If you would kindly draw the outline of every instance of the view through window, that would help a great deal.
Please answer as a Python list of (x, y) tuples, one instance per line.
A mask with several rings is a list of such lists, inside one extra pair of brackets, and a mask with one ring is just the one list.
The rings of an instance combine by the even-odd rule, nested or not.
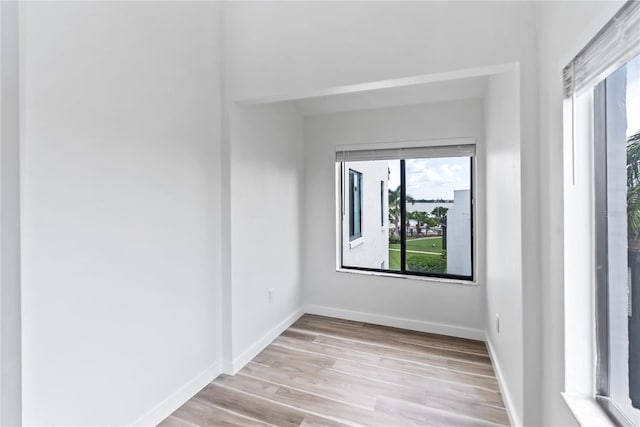
[[(444, 157), (422, 157), (401, 159), (346, 161), (341, 163), (342, 178), (347, 188), (343, 188), (342, 215), (342, 267), (378, 271), (385, 271), (406, 274), (473, 280), (473, 218), (472, 175), (473, 155), (452, 155)], [(357, 174), (359, 178), (361, 197), (360, 205), (354, 203), (354, 178)], [(354, 239), (351, 224), (358, 215), (362, 232)]]

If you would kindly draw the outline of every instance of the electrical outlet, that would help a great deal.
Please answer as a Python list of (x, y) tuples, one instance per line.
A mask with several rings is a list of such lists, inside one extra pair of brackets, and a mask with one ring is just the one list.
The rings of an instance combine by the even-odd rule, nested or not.
[(496, 313), (496, 329), (497, 333), (500, 333), (500, 318), (498, 313)]
[(270, 288), (268, 291), (268, 301), (270, 304), (272, 303), (274, 298), (275, 290), (274, 288)]

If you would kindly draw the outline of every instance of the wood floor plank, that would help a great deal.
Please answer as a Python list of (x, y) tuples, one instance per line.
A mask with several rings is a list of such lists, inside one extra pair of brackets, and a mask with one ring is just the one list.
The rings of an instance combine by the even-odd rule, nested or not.
[(213, 425), (228, 426), (264, 427), (270, 424), (262, 423), (257, 420), (241, 416), (217, 407), (198, 398), (192, 398), (180, 408), (172, 415), (181, 421), (185, 421), (198, 426), (209, 426)]
[(473, 373), (490, 377), (495, 378), (495, 374), (492, 365), (488, 365), (482, 366), (479, 365), (475, 366), (471, 366), (467, 363), (456, 360), (447, 359), (446, 364), (447, 368), (451, 370), (470, 373)]
[(435, 379), (449, 382), (466, 384), (490, 390), (499, 392), (499, 386), (496, 379), (493, 377), (482, 375), (476, 375), (472, 373), (453, 371), (448, 369), (439, 368), (435, 368), (431, 366), (414, 362), (385, 358), (381, 358), (378, 364), (379, 367), (387, 369), (396, 370), (403, 372), (416, 374)]
[(423, 426), (446, 427), (456, 426), (457, 427), (496, 427), (498, 424), (475, 418), (463, 416), (455, 413), (437, 410), (413, 403), (391, 398), (384, 397), (378, 400), (375, 410), (387, 414), (395, 415), (403, 418), (407, 424)]
[(223, 375), (216, 379), (215, 383), (237, 389), (238, 390), (258, 395), (262, 397), (271, 398), (275, 395), (280, 388), (280, 386), (269, 382), (255, 380), (251, 378), (236, 374), (235, 376)]
[(305, 314), (295, 323), (299, 323), (315, 324), (321, 326), (328, 324), (344, 324), (353, 328), (362, 327), (361, 331), (372, 331), (377, 333), (381, 336), (390, 337), (388, 336), (405, 337), (407, 338), (412, 337), (420, 341), (430, 341), (437, 342), (447, 347), (452, 347), (456, 349), (467, 348), (473, 351), (486, 352), (486, 347), (483, 341), (480, 341), (425, 332), (415, 331), (388, 326), (365, 323), (310, 314)]
[[(360, 425), (385, 427), (399, 424), (402, 420), (396, 417), (392, 417), (375, 412), (371, 409), (366, 409), (340, 401), (331, 399), (318, 395), (284, 386), (276, 386), (271, 383), (245, 376), (240, 373), (233, 377), (224, 376), (222, 383), (229, 387), (256, 393), (280, 403), (295, 406), (313, 415), (318, 414), (328, 414), (333, 417), (332, 421), (347, 425)], [(275, 393), (269, 386), (276, 388)]]
[(243, 416), (269, 424), (281, 427), (298, 427), (302, 422), (305, 415), (303, 412), (270, 402), (248, 394), (227, 388), (222, 387), (214, 382), (210, 384), (197, 394), (196, 397), (217, 406)]
[(315, 393), (335, 400), (347, 402), (362, 407), (373, 409), (377, 397), (357, 384), (351, 384), (344, 382), (335, 383), (333, 378), (329, 377), (316, 375), (299, 370), (296, 372), (289, 370), (286, 371), (279, 368), (283, 365), (276, 364), (271, 369), (251, 362), (239, 372), (245, 375), (313, 393)]
[(300, 332), (296, 332), (289, 329), (287, 329), (279, 336), (282, 337), (288, 337), (299, 340), (306, 341), (313, 341), (316, 337), (317, 335), (312, 333), (306, 332), (302, 333)]
[(490, 365), (490, 359), (487, 353), (472, 352), (460, 350), (447, 349), (422, 343), (416, 344), (402, 341), (387, 337), (382, 337), (377, 334), (367, 334), (363, 332), (343, 333), (336, 333), (333, 329), (312, 327), (308, 328), (301, 324), (292, 325), (292, 330), (302, 333), (306, 331), (323, 337), (327, 337), (345, 340), (372, 345), (379, 345), (383, 343), (385, 347), (416, 353), (422, 353), (426, 355), (465, 362)]
[(224, 426), (341, 427), (372, 426), (377, 427), (426, 426), (491, 426), (508, 425), (508, 418), (485, 345), (481, 342), (305, 314), (234, 376), (221, 375), (161, 423), (162, 427)]
[(482, 375), (453, 371), (444, 366), (436, 367), (415, 362), (386, 358), (366, 353), (355, 352), (325, 345), (316, 342), (300, 341), (288, 336), (281, 336), (272, 343), (271, 347), (281, 347), (289, 351), (331, 356), (336, 359), (362, 363), (374, 369), (380, 368), (417, 374), (441, 381), (466, 384), (494, 391), (499, 391), (499, 387), (495, 378)]
[(359, 425), (385, 427), (399, 424), (402, 420), (396, 417), (391, 416), (340, 402), (332, 401), (328, 401), (324, 398), (318, 396), (312, 395), (288, 388), (283, 387), (277, 393), (279, 398), (284, 399), (290, 402), (304, 402), (308, 405), (313, 405), (315, 410), (338, 414), (341, 418), (345, 418)]
[(435, 392), (428, 393), (428, 397), (420, 404), (428, 408), (440, 410), (446, 412), (465, 416), (496, 424), (507, 426), (510, 424), (506, 410), (494, 404), (488, 404), (480, 400), (464, 400), (458, 399), (445, 393)]
[(318, 417), (313, 415), (307, 415), (300, 426), (303, 427), (351, 427), (347, 424), (344, 424), (329, 420), (325, 418)]
[(259, 361), (261, 357), (283, 358), (287, 358), (287, 361), (309, 364), (319, 368), (323, 368), (332, 366), (336, 362), (336, 358), (327, 355), (315, 353), (305, 353), (276, 346), (269, 346), (253, 360)]
[(363, 340), (375, 342), (382, 339), (386, 342), (396, 342), (400, 344), (418, 345), (422, 347), (426, 347), (435, 349), (452, 351), (458, 353), (467, 353), (481, 356), (488, 357), (488, 353), (486, 347), (482, 342), (465, 339), (398, 329), (389, 327), (365, 324), (361, 327), (341, 328), (333, 326), (329, 326), (327, 321), (317, 316), (313, 317), (305, 315), (297, 322), (292, 327), (321, 333), (338, 335), (345, 338), (356, 338)]
[(305, 314), (296, 322), (314, 321), (327, 325), (335, 325), (339, 327), (346, 328), (351, 328), (360, 329), (366, 325), (366, 323), (349, 320), (316, 315), (312, 314)]
[(287, 330), (271, 344), (275, 346), (283, 347), (300, 351), (305, 351), (313, 353), (322, 354), (336, 358), (339, 358), (373, 364), (380, 362), (381, 358), (379, 355), (369, 353), (357, 352), (333, 346), (327, 346), (313, 340), (309, 341), (302, 341), (289, 335)]
[(471, 363), (434, 356), (424, 353), (402, 350), (396, 348), (360, 342), (324, 336), (319, 336), (313, 341), (315, 342), (340, 348), (347, 350), (358, 351), (371, 354), (376, 354), (382, 356), (401, 360), (418, 362), (427, 364), (433, 366), (445, 367), (462, 372), (473, 373), (492, 377), (494, 374), (491, 364), (481, 364)]
[(293, 376), (298, 374), (313, 375), (320, 377), (324, 375), (323, 370), (327, 368), (327, 366), (319, 366), (294, 357), (285, 359), (276, 353), (266, 350), (255, 357), (251, 363), (257, 366), (261, 366), (267, 368), (275, 368), (276, 371)]
[[(502, 406), (502, 399), (499, 392), (477, 387), (468, 383), (442, 381), (437, 378), (422, 376), (418, 374), (384, 369), (376, 369), (369, 365), (356, 362), (327, 358), (314, 362), (307, 361), (301, 357), (292, 356), (297, 352), (283, 349), (267, 349), (255, 358), (266, 366), (274, 367), (290, 373), (305, 374), (312, 372), (316, 375), (327, 377), (329, 373), (320, 370), (327, 368), (334, 372), (347, 375), (339, 378), (344, 381), (355, 381), (348, 376), (355, 376), (369, 380), (378, 381), (375, 385), (368, 383), (366, 388), (376, 387), (383, 393), (392, 393), (388, 387), (394, 386), (403, 388), (409, 388), (419, 391), (437, 390), (437, 391), (451, 396), (458, 401), (466, 403), (471, 403), (477, 399), (498, 407)], [(420, 399), (416, 395), (412, 395), (412, 399)], [(379, 383), (386, 384), (383, 388)], [(322, 362), (322, 367), (316, 365)], [(331, 377), (337, 380), (336, 376)], [(398, 393), (397, 389), (394, 393)]]
[(368, 324), (363, 324), (363, 330), (373, 330), (385, 336), (396, 337), (399, 339), (417, 343), (422, 342), (429, 342), (434, 345), (438, 345), (444, 348), (450, 348), (460, 350), (474, 351), (480, 353), (487, 353), (487, 349), (485, 343), (481, 341), (443, 335), (403, 329), (387, 326)]
[[(330, 381), (330, 385), (325, 385), (317, 388), (317, 392), (323, 396), (340, 394), (347, 386), (351, 392), (340, 396), (344, 401), (351, 404), (363, 403), (353, 401), (355, 395), (373, 400), (382, 396), (389, 397), (438, 409), (447, 410), (459, 403), (458, 411), (472, 411), (482, 418), (490, 419), (500, 416), (502, 404), (500, 393), (460, 386), (454, 386), (444, 387), (440, 384), (416, 381), (412, 385), (403, 384), (399, 385), (395, 378), (383, 378), (381, 383), (380, 378), (372, 379), (368, 372), (357, 372), (362, 375), (354, 377), (343, 372), (335, 372), (331, 367), (320, 373), (320, 377)], [(269, 369), (259, 365), (255, 365), (255, 370), (249, 369), (249, 375), (269, 380), (278, 381), (285, 386), (292, 385), (308, 391), (314, 392), (314, 378), (318, 376), (318, 372), (308, 373), (302, 368), (295, 371), (289, 370), (289, 375), (285, 376), (281, 375), (279, 363), (287, 363), (273, 361), (273, 365)]]
[(381, 381), (385, 383), (417, 390), (432, 391), (454, 397), (457, 401), (466, 402), (478, 400), (494, 406), (502, 407), (502, 400), (501, 396), (498, 392), (474, 387), (467, 384), (453, 383), (448, 383), (408, 373), (388, 370), (376, 370), (364, 365), (340, 360), (335, 363), (331, 370), (352, 375), (357, 375), (363, 377)]

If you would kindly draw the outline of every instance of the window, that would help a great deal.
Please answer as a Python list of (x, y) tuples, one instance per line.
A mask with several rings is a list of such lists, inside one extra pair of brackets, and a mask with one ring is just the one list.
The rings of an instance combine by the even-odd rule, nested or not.
[(597, 291), (598, 359), (597, 384), (599, 399), (609, 412), (623, 424), (627, 421), (635, 425), (640, 421), (640, 328), (640, 207), (640, 55), (620, 68), (595, 87), (594, 94), (594, 156), (596, 233)]
[(349, 170), (349, 240), (351, 241), (362, 236), (362, 173), (353, 170)]
[[(384, 272), (417, 276), (427, 276), (472, 281), (474, 276), (473, 253), (473, 173), (475, 145), (471, 145), (380, 149), (373, 150), (341, 151), (337, 152), (337, 164), (342, 182), (341, 211), (339, 227), (342, 231), (340, 268)], [(379, 206), (380, 212), (379, 220), (366, 215), (367, 211), (375, 211)], [(358, 237), (367, 238), (356, 241)]]
[[(585, 299), (583, 303), (595, 321), (595, 389), (585, 391), (596, 396), (596, 400), (617, 425), (627, 426), (640, 425), (640, 2), (629, 1), (563, 71), (571, 131), (566, 153), (568, 157), (565, 194), (572, 198), (565, 210), (565, 227), (572, 230), (572, 234), (565, 234), (565, 253), (582, 252), (575, 242), (587, 241), (591, 250), (585, 252), (577, 270), (565, 263), (565, 268), (577, 278), (584, 279), (575, 287), (595, 296), (595, 311)], [(573, 229), (570, 222), (582, 222), (578, 217), (586, 211), (593, 212), (593, 224)], [(592, 276), (582, 274), (581, 270), (592, 270)], [(573, 288), (571, 277), (564, 288)], [(594, 280), (595, 290), (590, 285), (590, 280)], [(583, 238), (593, 234), (591, 241)], [(582, 205), (575, 209), (576, 200)]]

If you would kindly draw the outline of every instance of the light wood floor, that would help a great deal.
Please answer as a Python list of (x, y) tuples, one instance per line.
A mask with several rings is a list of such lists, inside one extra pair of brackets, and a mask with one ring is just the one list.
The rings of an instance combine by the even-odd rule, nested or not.
[(161, 426), (333, 426), (492, 426), (509, 424), (492, 366), (485, 346), (482, 342), (391, 328), (312, 315), (304, 315), (236, 375), (219, 377), (166, 419)]

